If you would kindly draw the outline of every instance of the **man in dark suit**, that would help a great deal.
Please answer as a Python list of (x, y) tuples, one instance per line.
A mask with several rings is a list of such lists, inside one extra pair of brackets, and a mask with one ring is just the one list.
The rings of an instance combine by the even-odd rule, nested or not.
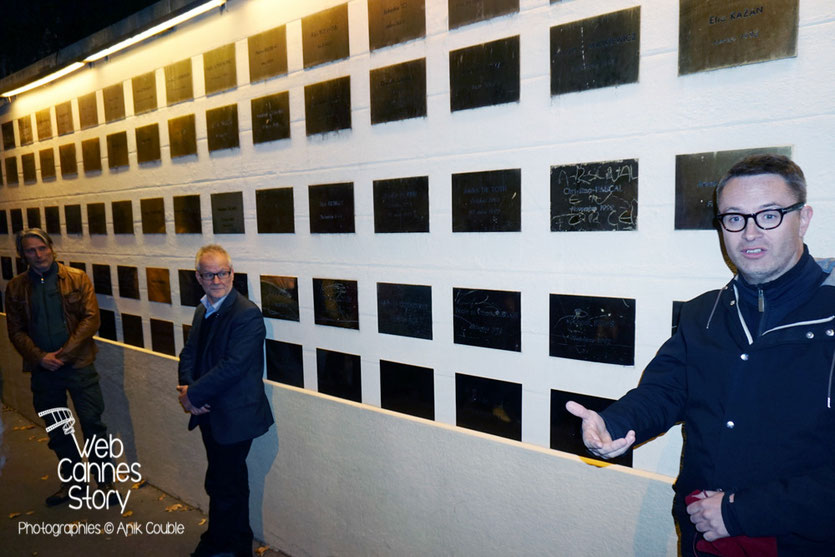
[(253, 439), (265, 433), (274, 421), (262, 381), (264, 361), (263, 350), (265, 328), (260, 308), (233, 289), (234, 272), (229, 254), (218, 244), (201, 247), (196, 256), (196, 276), (205, 293), (195, 312), (189, 337), (180, 355), (178, 392), (180, 402), (186, 412), (190, 413), (189, 430), (199, 426), (207, 455), (208, 465), (205, 481), (205, 489), (210, 498), (209, 525), (192, 555), (198, 557), (214, 555), (252, 556), (253, 534), (249, 524), (249, 489), (246, 459)]

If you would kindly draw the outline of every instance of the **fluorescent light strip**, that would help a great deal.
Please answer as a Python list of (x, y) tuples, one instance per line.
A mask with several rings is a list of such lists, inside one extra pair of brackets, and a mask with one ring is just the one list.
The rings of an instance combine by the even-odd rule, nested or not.
[(75, 62), (62, 69), (16, 89), (0, 94), (0, 96), (7, 97), (11, 97), (16, 95), (36, 88), (51, 82), (64, 76), (80, 68), (84, 67), (85, 64), (81, 62)]

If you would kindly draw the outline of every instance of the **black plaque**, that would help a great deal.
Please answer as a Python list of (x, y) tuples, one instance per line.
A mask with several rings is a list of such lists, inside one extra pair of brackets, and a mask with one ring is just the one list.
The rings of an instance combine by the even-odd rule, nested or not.
[(78, 98), (80, 129), (85, 129), (96, 126), (99, 122), (98, 118), (96, 92), (93, 92)]
[(456, 426), (521, 441), (522, 410), (522, 384), (504, 381), (456, 373)]
[(551, 167), (550, 175), (551, 197), (551, 231), (616, 231), (635, 230), (637, 226), (638, 200), (638, 163), (637, 159), (565, 165)]
[(385, 283), (377, 283), (378, 330), (380, 333), (427, 339), (433, 339), (432, 322), (432, 301), (431, 286)]
[(244, 234), (244, 197), (242, 192), (235, 191), (226, 193), (212, 193), (212, 229), (215, 234)]
[(239, 147), (238, 118), (237, 104), (233, 104), (206, 111), (208, 142), (209, 152)]
[(521, 293), (512, 291), (485, 290), (453, 288), (454, 342), (460, 344), (521, 352)]
[(799, 0), (764, 0), (754, 3), (738, 0), (681, 0), (679, 15), (679, 76), (701, 71), (796, 56), (799, 18)]
[(243, 272), (235, 272), (233, 278), (233, 286), (239, 293), (248, 298), (249, 294), (247, 274)]
[(156, 81), (156, 72), (152, 71), (132, 78), (132, 84), (134, 111), (135, 115), (139, 115), (154, 110), (158, 108)]
[(111, 269), (110, 265), (104, 264), (92, 264), (93, 278), (93, 282), (95, 293), (105, 295), (112, 296), (112, 286)]
[(635, 299), (550, 294), (550, 356), (622, 365), (634, 365), (635, 325)]
[(237, 85), (237, 80), (235, 50), (235, 43), (231, 43), (226, 45), (218, 47), (203, 54), (205, 94), (207, 95), (235, 88)]
[(98, 336), (101, 338), (110, 340), (115, 342), (119, 339), (117, 338), (115, 312), (111, 310), (101, 309), (99, 309), (100, 319), (100, 326), (98, 332)]
[(426, 25), (425, 20), (425, 0), (368, 0), (369, 40), (371, 51), (407, 41), (424, 37)]
[(426, 58), (419, 59), (377, 69), (370, 72), (370, 103), (371, 123), (374, 124), (426, 116), (427, 112), (426, 99)]
[(170, 287), (169, 270), (166, 268), (152, 268), (150, 267), (146, 269), (146, 282), (149, 301), (168, 304), (172, 303)]
[(117, 265), (117, 272), (119, 291), (119, 297), (138, 299), (140, 298), (139, 289), (138, 271), (137, 267)]
[(172, 322), (151, 318), (150, 322), (152, 346), (152, 351), (173, 356), (176, 355), (174, 336), (174, 328)]
[(27, 223), (27, 228), (41, 228), (41, 220), (40, 209), (36, 207), (31, 207), (26, 209)]
[(382, 180), (375, 180), (373, 184), (375, 233), (410, 233), (429, 232), (429, 211), (428, 176), (413, 177)]
[(198, 281), (194, 269), (187, 270), (179, 269), (178, 274), (180, 297), (180, 305), (185, 306), (196, 307), (200, 302), (200, 300), (204, 294), (202, 287)]
[(141, 316), (122, 313), (122, 323), (124, 342), (126, 344), (142, 348), (144, 348), (144, 336)]
[(132, 206), (132, 201), (128, 200), (116, 201), (112, 202), (112, 211), (114, 234), (134, 234), (134, 224)]
[[(104, 203), (88, 203), (87, 207), (88, 227), (90, 235), (103, 235), (107, 234), (106, 222), (105, 205)], [(68, 216), (68, 234), (69, 232), (69, 218)]]
[(344, 183), (317, 185), (309, 186), (310, 233), (355, 233), (353, 183)]
[(14, 149), (16, 146), (15, 138), (14, 125), (13, 121), (4, 122), (0, 125), (0, 129), (2, 129), (3, 149), (5, 150)]
[(448, 0), (449, 28), (454, 29), (473, 23), (486, 20), (500, 16), (519, 12), (519, 0)]
[(108, 123), (125, 118), (125, 107), (124, 88), (122, 83), (103, 88), (103, 98), (105, 121)]
[(284, 187), (262, 190), (255, 190), (258, 233), (294, 233), (294, 200), (292, 187)]
[(287, 58), (286, 27), (283, 25), (252, 36), (248, 37), (248, 49), (250, 81), (252, 83), (287, 73)]
[(348, 6), (347, 3), (302, 18), (302, 42), (304, 67), (309, 68), (321, 64), (347, 58), (349, 54)]
[[(582, 420), (576, 417), (565, 409), (566, 402), (574, 401), (589, 409), (599, 413), (612, 404), (615, 400), (558, 390), (551, 390), (550, 435), (550, 448), (557, 450), (574, 454), (586, 458), (595, 458), (588, 451), (583, 442), (581, 428)], [(606, 462), (631, 467), (634, 453), (630, 450), (618, 457), (604, 461)]]
[(78, 269), (84, 271), (86, 274), (86, 263), (84, 262), (76, 262), (70, 261), (69, 264), (70, 267)]
[(18, 131), (20, 143), (21, 146), (32, 144), (34, 139), (33, 134), (31, 114), (18, 118)]
[(38, 151), (39, 155), (41, 171), (41, 176), (42, 180), (54, 179), (56, 176), (54, 149), (52, 147)]
[(452, 218), (453, 232), (506, 232), (521, 231), (521, 169), (506, 169), (502, 170), (452, 174), (452, 201), (453, 213)]
[(101, 152), (100, 142), (98, 137), (93, 138), (82, 141), (82, 158), (85, 174), (96, 173), (102, 171)]
[(639, 74), (640, 44), (640, 6), (553, 27), (550, 30), (551, 75), (551, 94), (555, 95), (637, 82)]
[(266, 355), (267, 379), (273, 381), (301, 388), (304, 388), (303, 363), (303, 351), (301, 345), (266, 339), (265, 345)]
[(72, 105), (70, 100), (55, 106), (57, 132), (59, 136), (74, 132), (74, 126), (72, 112)]
[(35, 116), (36, 120), (37, 133), (39, 142), (49, 139), (53, 136), (51, 116), (51, 108), (47, 108), (36, 112)]
[(380, 376), (381, 404), (382, 408), (407, 414), (431, 420), (435, 418), (434, 391), (434, 373), (433, 369), (389, 361), (380, 360)]
[(61, 234), (60, 219), (60, 210), (58, 206), (47, 206), (44, 208), (46, 228), (47, 233), (55, 235)]
[(253, 143), (257, 144), (281, 139), (290, 138), (289, 92), (285, 91), (268, 96), (252, 99), (251, 104), (252, 123)]
[(106, 139), (108, 158), (108, 166), (112, 169), (129, 165), (128, 155), (127, 134), (126, 130), (116, 133), (107, 135)]
[(37, 174), (36, 170), (35, 157), (34, 153), (26, 153), (21, 156), (21, 163), (24, 183), (35, 183), (37, 180)]
[(191, 59), (188, 58), (164, 67), (166, 85), (166, 96), (168, 106), (181, 102), (193, 99), (193, 88)]
[(317, 367), (318, 391), (325, 394), (357, 402), (362, 402), (361, 377), (361, 359), (359, 355), (348, 354), (317, 348)]
[(9, 229), (6, 211), (0, 208), (0, 234), (7, 235), (9, 234)]
[(20, 231), (24, 229), (23, 218), (23, 213), (21, 209), (17, 208), (14, 208), (10, 209), (10, 213), (12, 233), (15, 234)]
[(260, 280), (262, 310), (264, 317), (293, 321), (300, 321), (299, 310), (297, 277), (275, 276), (261, 275)]
[(156, 123), (136, 128), (135, 133), (137, 153), (138, 164), (161, 161), (161, 157), (159, 128), (159, 124)]
[(678, 155), (676, 157), (675, 200), (675, 229), (691, 229), (714, 230), (716, 225), (714, 219), (716, 212), (714, 204), (715, 198), (715, 187), (731, 166), (748, 155), (772, 153), (790, 157), (793, 149), (789, 146), (782, 146)]
[(352, 329), (359, 329), (358, 293), (357, 282), (350, 280), (313, 278), (313, 291), (315, 324)]
[(199, 195), (186, 195), (184, 196), (173, 196), (175, 233), (180, 234), (202, 234), (202, 219)]
[(197, 154), (197, 149), (195, 119), (194, 113), (184, 116), (168, 120), (168, 125), (170, 152), (172, 158)]
[(450, 80), (450, 109), (455, 111), (520, 101), (520, 42), (519, 35), (449, 52)]
[(182, 326), (183, 344), (187, 343), (189, 335), (191, 330), (191, 325), (189, 324), (185, 324), (185, 322)]
[(351, 128), (351, 114), (350, 75), (316, 84), (305, 86), (304, 92), (305, 96), (305, 116), (306, 132), (307, 136)]
[(59, 158), (62, 177), (77, 175), (78, 171), (77, 164), (76, 145), (73, 143), (63, 145), (59, 146)]
[(15, 185), (19, 184), (19, 180), (17, 159), (15, 156), (5, 157), (5, 169), (6, 181), (7, 185)]
[[(83, 234), (81, 211), (81, 205), (66, 205), (64, 208), (64, 214), (67, 234)], [(89, 208), (88, 210), (88, 216), (89, 214)], [(103, 210), (103, 203), (102, 208)]]
[(11, 257), (3, 256), (0, 259), (0, 265), (2, 268), (2, 278), (5, 280), (11, 280), (14, 276), (14, 272)]
[(140, 204), (142, 224), (142, 230), (143, 234), (166, 234), (165, 219), (165, 211), (164, 198), (151, 198), (149, 199), (141, 199)]

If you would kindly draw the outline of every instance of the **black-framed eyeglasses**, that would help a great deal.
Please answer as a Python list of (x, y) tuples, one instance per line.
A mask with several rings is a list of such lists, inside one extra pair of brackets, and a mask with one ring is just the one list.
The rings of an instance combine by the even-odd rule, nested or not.
[(215, 273), (211, 272), (196, 272), (203, 280), (209, 282), (213, 281), (214, 277), (218, 277), (220, 280), (224, 280), (228, 278), (231, 274), (231, 270), (223, 270)]
[(754, 213), (746, 214), (734, 212), (723, 213), (716, 216), (716, 219), (727, 232), (741, 232), (747, 227), (748, 219), (753, 219), (756, 225), (763, 230), (769, 230), (774, 229), (780, 226), (786, 214), (800, 209), (805, 206), (805, 202), (799, 202), (795, 204), (784, 208), (767, 209)]

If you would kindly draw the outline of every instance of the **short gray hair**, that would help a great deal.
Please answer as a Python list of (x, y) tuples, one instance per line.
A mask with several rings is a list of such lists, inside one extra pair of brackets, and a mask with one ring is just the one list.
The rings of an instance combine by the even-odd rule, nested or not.
[(209, 244), (201, 247), (198, 251), (195, 257), (195, 269), (198, 270), (200, 259), (207, 254), (214, 254), (224, 256), (227, 260), (230, 267), (232, 267), (232, 261), (230, 256), (226, 250), (221, 246), (217, 244)]

